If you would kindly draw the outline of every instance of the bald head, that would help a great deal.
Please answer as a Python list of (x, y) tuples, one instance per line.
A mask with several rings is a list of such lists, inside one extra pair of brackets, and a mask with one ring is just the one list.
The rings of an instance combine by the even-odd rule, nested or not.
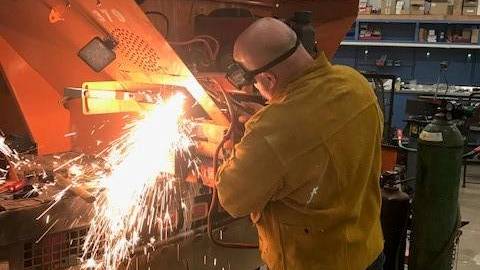
[[(248, 27), (237, 39), (234, 48), (234, 57), (235, 61), (240, 63), (247, 69), (252, 71), (266, 65), (289, 51), (296, 43), (297, 37), (294, 31), (286, 24), (274, 18), (263, 18), (258, 20)], [(267, 74), (260, 74), (256, 82), (263, 81), (262, 85), (256, 86), (265, 97), (270, 96), (283, 87), (293, 78), (297, 76), (313, 64), (313, 59), (304, 48), (301, 44), (290, 57), (264, 73)]]
[(296, 34), (291, 28), (284, 23), (274, 18), (263, 18), (258, 20), (248, 27), (238, 38), (235, 44), (234, 51), (234, 59), (238, 62), (244, 64), (247, 69), (251, 70), (256, 69), (270, 62), (290, 49), (295, 45), (296, 39)]

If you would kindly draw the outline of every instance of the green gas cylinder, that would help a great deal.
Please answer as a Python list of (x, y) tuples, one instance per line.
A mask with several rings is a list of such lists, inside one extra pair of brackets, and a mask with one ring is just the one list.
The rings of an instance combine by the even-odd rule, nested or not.
[(438, 113), (431, 124), (427, 125), (421, 133), (418, 142), (418, 155), (416, 189), (414, 197), (413, 227), (409, 266), (409, 270), (443, 270), (452, 269), (454, 254), (455, 241), (459, 235), (460, 216), (458, 196), (459, 192), (460, 175), (464, 145), (464, 139), (459, 130), (452, 121), (448, 121), (444, 113)]

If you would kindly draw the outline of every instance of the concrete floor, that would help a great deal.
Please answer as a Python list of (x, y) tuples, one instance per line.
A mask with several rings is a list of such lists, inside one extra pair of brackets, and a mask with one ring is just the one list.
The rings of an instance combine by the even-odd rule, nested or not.
[(480, 270), (480, 166), (476, 165), (477, 166), (470, 166), (467, 170), (467, 181), (471, 182), (473, 183), (467, 183), (467, 187), (460, 190), (460, 200), (462, 219), (471, 222), (463, 230), (463, 234), (461, 237), (457, 267), (458, 270)]

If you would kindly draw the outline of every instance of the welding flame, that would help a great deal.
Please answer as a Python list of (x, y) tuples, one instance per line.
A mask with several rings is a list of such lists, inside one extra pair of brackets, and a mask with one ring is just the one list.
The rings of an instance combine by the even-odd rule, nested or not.
[[(102, 189), (95, 203), (93, 219), (85, 241), (83, 258), (85, 268), (106, 269), (117, 269), (119, 265), (127, 260), (140, 242), (142, 233), (156, 233), (154, 229), (164, 230), (165, 219), (169, 217), (168, 196), (172, 192), (175, 170), (174, 165), (175, 155), (178, 151), (186, 152), (192, 143), (189, 137), (182, 131), (181, 125), (185, 97), (179, 93), (166, 100), (160, 101), (154, 110), (148, 113), (144, 119), (137, 121), (122, 141), (116, 144), (109, 152), (107, 159), (110, 166), (110, 173), (100, 178)], [(93, 265), (94, 260), (99, 262)]]

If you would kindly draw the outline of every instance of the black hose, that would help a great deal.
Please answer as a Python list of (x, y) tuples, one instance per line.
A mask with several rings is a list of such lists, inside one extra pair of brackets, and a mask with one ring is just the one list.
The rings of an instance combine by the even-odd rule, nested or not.
[(146, 11), (145, 14), (148, 15), (158, 15), (164, 18), (166, 26), (166, 32), (164, 36), (166, 40), (168, 38), (170, 30), (170, 25), (168, 17), (164, 14), (158, 11)]
[(212, 189), (212, 198), (207, 217), (207, 232), (209, 237), (213, 243), (217, 245), (225, 248), (248, 249), (258, 249), (259, 246), (255, 244), (243, 243), (235, 243), (225, 242), (218, 239), (214, 237), (213, 232), (213, 214), (214, 210), (217, 206), (218, 200), (218, 193), (216, 187), (218, 168), (219, 167), (218, 160), (219, 155), (224, 145), (229, 139), (233, 139), (234, 131), (236, 123), (236, 118), (231, 101), (224, 89), (222, 89), (222, 92), (228, 107), (230, 118), (231, 123), (229, 127), (222, 140), (217, 147), (213, 158), (214, 182)]

